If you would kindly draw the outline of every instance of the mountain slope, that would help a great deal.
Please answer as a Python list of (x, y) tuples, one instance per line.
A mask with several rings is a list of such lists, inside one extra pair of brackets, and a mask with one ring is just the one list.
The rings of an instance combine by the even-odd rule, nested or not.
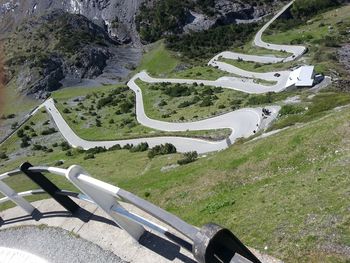
[(46, 93), (61, 87), (59, 81), (63, 79), (67, 75), (78, 78), (92, 78), (101, 74), (103, 69), (106, 65), (106, 61), (111, 55), (107, 48), (115, 44), (104, 30), (80, 15), (70, 14), (58, 10), (51, 13), (44, 15), (39, 18), (32, 18), (28, 20), (20, 26), (8, 37), (4, 43), (6, 51), (6, 66), (8, 67), (9, 79), (16, 82), (18, 91), (28, 95), (34, 94), (39, 97), (45, 97)]

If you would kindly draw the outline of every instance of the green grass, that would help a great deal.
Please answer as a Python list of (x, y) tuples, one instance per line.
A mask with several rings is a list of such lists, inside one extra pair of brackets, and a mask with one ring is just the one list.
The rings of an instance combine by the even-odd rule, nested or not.
[[(57, 101), (56, 105), (59, 110), (71, 128), (81, 137), (87, 140), (113, 140), (145, 137), (166, 136), (175, 136), (198, 137), (216, 140), (225, 138), (232, 132), (228, 129), (223, 129), (202, 131), (168, 132), (159, 131), (140, 125), (136, 120), (134, 108), (130, 109), (127, 113), (115, 114), (120, 108), (120, 103), (117, 105), (108, 105), (99, 109), (95, 107), (101, 98), (106, 97), (115, 90), (121, 89), (124, 86), (106, 86), (97, 88), (81, 88), (65, 89), (54, 92), (51, 96)], [(127, 90), (121, 93), (130, 101), (134, 101), (134, 92), (131, 90)], [(78, 97), (84, 97), (89, 94), (91, 98), (84, 98), (82, 102), (84, 108), (77, 103), (73, 100)], [(101, 127), (96, 126), (96, 120), (97, 116), (92, 116), (90, 112), (94, 112), (100, 117)], [(87, 110), (93, 105), (95, 108), (91, 111)], [(64, 109), (69, 109), (70, 113), (64, 113)], [(126, 99), (123, 97), (121, 103)]]
[(263, 73), (268, 72), (278, 71), (285, 70), (289, 69), (298, 65), (298, 62), (277, 63), (269, 64), (262, 64), (253, 62), (245, 61), (241, 61), (223, 58), (219, 60), (247, 71)]
[[(43, 156), (35, 156), (26, 158), (34, 164), (51, 164), (58, 159), (66, 159), (64, 167), (74, 164), (80, 164), (92, 175), (97, 178), (124, 188), (145, 198), (145, 192), (150, 193), (149, 200), (193, 224), (200, 226), (208, 222), (213, 221), (231, 229), (246, 244), (261, 250), (268, 247), (265, 252), (282, 259), (286, 262), (346, 262), (349, 256), (326, 249), (331, 246), (340, 247), (350, 247), (350, 231), (348, 207), (349, 177), (346, 173), (349, 169), (350, 147), (350, 133), (348, 127), (348, 121), (350, 117), (350, 108), (345, 108), (338, 112), (329, 111), (327, 116), (304, 126), (292, 128), (270, 137), (243, 144), (237, 144), (226, 150), (200, 159), (194, 163), (173, 169), (166, 172), (161, 172), (162, 167), (173, 164), (179, 159), (179, 155), (162, 156), (149, 160), (145, 153), (130, 153), (126, 150), (98, 154), (94, 160), (84, 161), (81, 155), (65, 158), (64, 154), (59, 152)], [(17, 190), (27, 190), (32, 187), (24, 177), (18, 176), (6, 180)], [(16, 168), (25, 159), (6, 164), (1, 168), (1, 172)], [(70, 188), (66, 181), (55, 180), (63, 188)]]
[[(213, 94), (219, 99), (212, 101), (213, 105), (204, 107), (200, 107), (203, 98), (207, 96), (200, 95), (204, 91), (204, 87), (188, 85), (180, 85), (189, 89), (194, 88), (195, 92), (188, 96), (175, 97), (171, 97), (165, 94), (161, 90), (161, 84), (151, 84), (137, 80), (137, 85), (141, 88), (144, 101), (145, 112), (150, 118), (168, 121), (180, 121), (183, 117), (183, 120), (197, 120), (212, 117), (221, 113), (232, 111), (232, 106), (236, 106), (232, 102), (233, 98), (246, 97), (246, 94), (226, 89), (221, 89), (220, 93)], [(182, 108), (178, 108), (180, 104), (186, 101), (192, 101), (196, 96), (200, 98), (198, 102), (190, 106)], [(161, 106), (161, 101), (165, 101), (168, 105)], [(218, 107), (222, 105), (220, 110)], [(169, 85), (172, 87), (175, 85)]]
[[(204, 95), (204, 91), (208, 88), (214, 88), (212, 87), (188, 85), (181, 84), (180, 86), (194, 90), (187, 96), (172, 97), (164, 93), (162, 84), (150, 84), (137, 79), (136, 83), (141, 88), (144, 101), (145, 113), (151, 118), (168, 121), (195, 120), (203, 119), (211, 117), (234, 110), (245, 107), (263, 106), (280, 103), (285, 99), (290, 96), (299, 94), (299, 91), (293, 92), (275, 93), (271, 93), (267, 95), (258, 95), (250, 94), (225, 88), (219, 89), (219, 92), (214, 92), (210, 97), (216, 97), (216, 99), (212, 99), (212, 105), (203, 107), (201, 104), (208, 95)], [(178, 106), (185, 101), (192, 101), (198, 96), (198, 101), (190, 106), (182, 108)], [(170, 84), (168, 87), (172, 89), (176, 88), (176, 84)], [(166, 102), (166, 105), (162, 105), (162, 102)]]
[[(37, 100), (31, 99), (30, 97), (19, 94), (16, 90), (14, 85), (9, 86), (5, 88), (5, 93), (6, 101), (4, 106), (5, 106), (2, 113), (5, 114), (18, 113), (22, 112), (26, 112), (26, 113), (33, 109), (33, 108), (39, 104)], [(16, 105), (16, 107), (14, 110), (14, 105)]]
[(304, 98), (301, 104), (308, 109), (298, 114), (291, 114), (283, 116), (276, 121), (269, 129), (270, 130), (281, 129), (299, 123), (306, 123), (314, 119), (323, 115), (327, 111), (336, 107), (342, 106), (350, 104), (350, 93), (344, 93), (328, 91), (329, 92), (324, 92), (317, 95), (311, 99)]
[(348, 75), (343, 66), (338, 61), (336, 55), (337, 49), (331, 45), (326, 44), (326, 39), (334, 40), (336, 44), (346, 43), (348, 40), (348, 34), (346, 31), (350, 25), (350, 19), (349, 14), (350, 8), (349, 4), (316, 16), (310, 20), (308, 22), (297, 27), (294, 27), (287, 31), (282, 32), (278, 30), (268, 29), (263, 36), (263, 40), (270, 43), (287, 44), (300, 44), (308, 47), (309, 51), (302, 59), (307, 63), (316, 65), (316, 71), (321, 73), (330, 74), (330, 69), (335, 70), (341, 74), (341, 76), (346, 76)]
[(290, 56), (292, 54), (288, 54), (290, 53), (280, 51), (272, 50), (267, 49), (256, 46), (253, 43), (253, 41), (251, 41), (242, 46), (238, 48), (235, 48), (231, 51), (238, 52), (243, 54), (254, 55), (262, 55), (260, 56), (269, 55), (273, 55), (277, 57), (281, 57), (281, 58)]
[(229, 73), (212, 67), (206, 66), (194, 66), (187, 69), (178, 71), (174, 71), (168, 74), (167, 73), (167, 77), (176, 78), (192, 79), (196, 79), (203, 80), (203, 79), (208, 80), (216, 80), (221, 77), (227, 76), (231, 76), (233, 75)]
[[(34, 129), (38, 136), (40, 136), (40, 133), (46, 126), (42, 124), (49, 119), (47, 115), (48, 114), (43, 113), (39, 111), (31, 118), (30, 119), (24, 126), (27, 125)], [(20, 145), (20, 141), (16, 133), (9, 138), (1, 144), (1, 148), (3, 152), (4, 151), (9, 154), (15, 152), (17, 148), (18, 149)], [(25, 133), (30, 135), (32, 133), (30, 132), (25, 132)], [(31, 122), (35, 123), (32, 125), (28, 124)], [(23, 129), (23, 125), (22, 128)]]
[(136, 72), (138, 72), (142, 70), (146, 70), (148, 72), (152, 75), (157, 76), (162, 76), (165, 74), (169, 73), (174, 70), (179, 63), (179, 59), (175, 57), (175, 55), (166, 49), (163, 41), (159, 41), (154, 43), (151, 49), (146, 53), (144, 55), (139, 66), (137, 67)]

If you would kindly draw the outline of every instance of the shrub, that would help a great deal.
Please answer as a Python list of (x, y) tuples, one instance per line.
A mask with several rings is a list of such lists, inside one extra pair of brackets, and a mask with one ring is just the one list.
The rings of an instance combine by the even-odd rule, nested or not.
[(84, 160), (90, 159), (94, 159), (95, 158), (94, 154), (91, 153), (87, 154), (85, 157), (84, 155)]
[(44, 149), (42, 148), (44, 147), (38, 144), (34, 144), (32, 148), (32, 150), (37, 151)]
[(148, 143), (144, 142), (139, 144), (135, 146), (133, 146), (130, 150), (130, 152), (143, 152), (148, 150), (149, 148), (149, 147)]
[(20, 138), (24, 137), (25, 133), (24, 135), (24, 130), (23, 129), (19, 129), (17, 132), (17, 136)]
[(63, 113), (68, 114), (72, 112), (68, 109), (68, 108), (64, 108), (63, 111)]
[(163, 89), (163, 93), (171, 97), (177, 97), (190, 96), (192, 93), (192, 89), (184, 85), (178, 84), (178, 83), (174, 85), (176, 86), (165, 87), (167, 88)]
[(123, 146), (123, 149), (126, 149), (130, 150), (133, 146), (133, 144), (127, 144)]
[(113, 146), (108, 149), (109, 151), (120, 150), (121, 148), (120, 144), (117, 144)]
[(196, 161), (198, 158), (198, 153), (195, 151), (190, 152), (184, 153), (184, 158), (177, 161), (177, 162), (179, 165), (183, 165)]
[(134, 105), (133, 103), (129, 101), (126, 101), (121, 104), (120, 105), (120, 109), (121, 113), (128, 113), (132, 110), (130, 109), (133, 109)]
[(93, 148), (87, 150), (86, 153), (91, 154), (96, 154), (105, 152), (108, 150), (104, 147), (97, 146)]
[(5, 152), (0, 152), (0, 159), (7, 159), (8, 157)]
[(170, 154), (178, 152), (177, 151), (175, 146), (169, 143), (165, 143), (167, 144), (158, 145), (150, 149), (149, 153), (148, 151), (148, 156), (150, 159), (158, 155), (163, 155)]
[(207, 107), (213, 105), (212, 98), (210, 96), (206, 96), (208, 97), (205, 97), (199, 105), (201, 107)]
[(41, 134), (42, 135), (49, 135), (57, 132), (55, 128), (51, 127), (49, 128), (48, 128), (42, 131)]
[(68, 144), (69, 143), (65, 141), (60, 144), (60, 145), (62, 149), (62, 151), (66, 151), (70, 149), (72, 147)]
[(28, 139), (25, 139), (28, 137), (23, 137), (20, 145), (21, 148), (25, 148), (29, 146), (30, 145), (28, 141)]
[(178, 108), (184, 108), (189, 106), (192, 105), (192, 102), (188, 101), (183, 101), (185, 102), (181, 102), (178, 106)]
[(61, 166), (64, 162), (61, 160), (57, 161), (54, 165), (55, 166)]
[(161, 107), (163, 106), (166, 106), (167, 104), (168, 103), (164, 100), (163, 100), (157, 105)]

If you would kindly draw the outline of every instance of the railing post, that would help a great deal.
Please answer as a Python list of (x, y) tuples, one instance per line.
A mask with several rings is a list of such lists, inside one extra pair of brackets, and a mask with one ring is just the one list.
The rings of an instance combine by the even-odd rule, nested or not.
[(78, 205), (71, 199), (67, 196), (60, 195), (61, 190), (41, 173), (39, 172), (33, 172), (28, 169), (33, 166), (30, 163), (26, 162), (20, 166), (20, 170), (29, 178), (38, 185), (45, 191), (54, 199), (66, 209), (73, 214), (77, 212), (80, 208), (80, 206)]
[[(118, 192), (119, 188), (105, 183), (90, 177), (88, 173), (79, 166), (75, 165), (68, 169), (66, 174), (66, 178), (71, 182), (83, 193), (87, 196), (99, 207), (103, 210), (123, 229), (136, 240), (139, 241), (140, 237), (144, 234), (145, 230), (143, 226), (136, 222), (129, 219), (125, 216), (118, 214), (113, 211), (117, 208), (122, 210), (126, 210), (121, 206), (120, 206), (112, 192), (115, 194)], [(79, 175), (80, 176), (88, 177), (89, 180), (94, 182), (93, 183), (89, 183), (79, 179)]]
[(35, 210), (35, 207), (33, 206), (27, 201), (23, 198), (19, 196), (18, 196), (17, 192), (16, 192), (6, 184), (0, 180), (0, 192), (6, 196), (13, 202), (23, 209), (24, 211), (30, 215), (32, 215)]

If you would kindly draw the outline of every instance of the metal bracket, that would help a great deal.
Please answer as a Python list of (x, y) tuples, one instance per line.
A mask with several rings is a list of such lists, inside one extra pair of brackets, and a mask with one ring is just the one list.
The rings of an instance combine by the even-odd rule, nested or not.
[(20, 170), (29, 178), (39, 186), (45, 191), (60, 204), (66, 209), (73, 214), (77, 212), (80, 208), (80, 206), (78, 205), (71, 199), (69, 197), (58, 194), (61, 190), (41, 173), (40, 172), (36, 172), (30, 171), (29, 167), (30, 168), (33, 167), (29, 162), (25, 162), (20, 166)]
[(131, 235), (134, 239), (138, 241), (145, 231), (144, 227), (138, 223), (135, 222), (126, 217), (114, 212), (117, 208), (121, 211), (125, 209), (120, 206), (117, 202), (115, 196), (118, 192), (119, 188), (90, 177), (88, 173), (79, 166), (75, 165), (69, 168), (66, 173), (66, 178), (71, 182), (83, 193), (92, 200), (98, 206), (108, 214), (117, 224)]

